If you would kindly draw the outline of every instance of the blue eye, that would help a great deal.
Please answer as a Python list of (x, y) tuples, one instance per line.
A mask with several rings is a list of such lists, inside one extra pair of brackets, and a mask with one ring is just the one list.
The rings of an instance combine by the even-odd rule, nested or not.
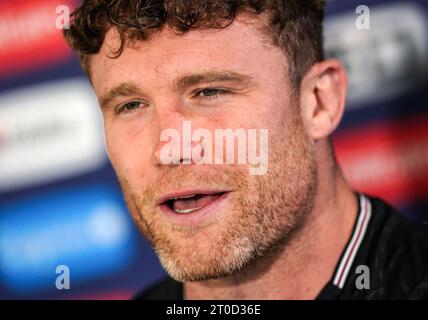
[(122, 113), (126, 113), (135, 111), (140, 108), (143, 104), (144, 103), (138, 100), (133, 100), (120, 105), (117, 107), (116, 112), (118, 114)]

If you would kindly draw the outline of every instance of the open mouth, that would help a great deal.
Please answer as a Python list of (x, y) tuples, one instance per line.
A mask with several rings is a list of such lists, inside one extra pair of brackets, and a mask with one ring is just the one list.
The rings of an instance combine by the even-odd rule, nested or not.
[(228, 212), (229, 201), (230, 201), (229, 197), (233, 192), (233, 190), (193, 189), (187, 189), (170, 193), (158, 199), (156, 205), (162, 214), (173, 224), (179, 226), (193, 226), (208, 223), (211, 221), (215, 221), (214, 217), (226, 212)]
[(217, 201), (227, 193), (225, 192), (220, 192), (216, 193), (207, 194), (199, 193), (191, 194), (169, 198), (161, 204), (162, 206), (166, 206), (168, 209), (177, 214), (188, 214), (193, 213), (202, 209)]

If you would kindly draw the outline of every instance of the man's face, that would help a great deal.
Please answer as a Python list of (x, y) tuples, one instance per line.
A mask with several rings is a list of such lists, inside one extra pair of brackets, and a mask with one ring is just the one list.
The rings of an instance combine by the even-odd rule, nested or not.
[[(117, 49), (117, 34), (110, 29), (100, 53), (91, 57), (90, 63), (92, 83), (101, 103), (104, 117), (106, 140), (109, 155), (122, 187), (131, 214), (146, 237), (151, 241), (165, 269), (178, 281), (195, 281), (221, 277), (233, 274), (254, 261), (274, 246), (286, 240), (302, 223), (303, 219), (312, 209), (317, 183), (314, 148), (301, 121), (299, 108), (291, 97), (291, 86), (287, 76), (287, 61), (282, 51), (268, 42), (256, 26), (258, 19), (241, 15), (226, 29), (195, 30), (182, 35), (176, 34), (168, 28), (156, 33), (147, 41), (138, 41), (127, 47), (117, 59), (111, 59), (112, 50)], [(245, 129), (268, 130), (268, 171), (262, 175), (250, 175), (249, 162), (238, 164), (236, 156), (234, 163), (200, 164), (165, 164), (162, 158), (162, 151), (168, 143), (159, 139), (166, 129), (174, 129), (181, 133), (181, 142), (186, 139), (182, 131), (184, 120), (191, 121), (191, 130), (206, 129), (215, 137), (215, 129)], [(218, 155), (219, 146), (212, 143), (211, 153)], [(110, 90), (124, 83), (120, 89)]]

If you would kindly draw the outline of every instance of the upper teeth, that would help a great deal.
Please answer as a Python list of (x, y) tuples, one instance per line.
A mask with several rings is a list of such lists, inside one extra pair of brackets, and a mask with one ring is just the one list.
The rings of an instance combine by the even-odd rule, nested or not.
[(194, 194), (191, 195), (179, 197), (175, 197), (171, 199), (173, 200), (184, 199), (193, 197), (196, 195)]

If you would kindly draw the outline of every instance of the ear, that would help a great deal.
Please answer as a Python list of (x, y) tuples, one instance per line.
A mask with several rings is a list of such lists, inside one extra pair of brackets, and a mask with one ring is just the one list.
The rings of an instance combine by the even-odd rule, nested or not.
[(303, 78), (300, 88), (300, 103), (303, 120), (309, 134), (315, 142), (328, 136), (336, 129), (343, 115), (345, 105), (347, 85), (347, 81), (345, 69), (338, 61), (329, 59), (313, 65)]

